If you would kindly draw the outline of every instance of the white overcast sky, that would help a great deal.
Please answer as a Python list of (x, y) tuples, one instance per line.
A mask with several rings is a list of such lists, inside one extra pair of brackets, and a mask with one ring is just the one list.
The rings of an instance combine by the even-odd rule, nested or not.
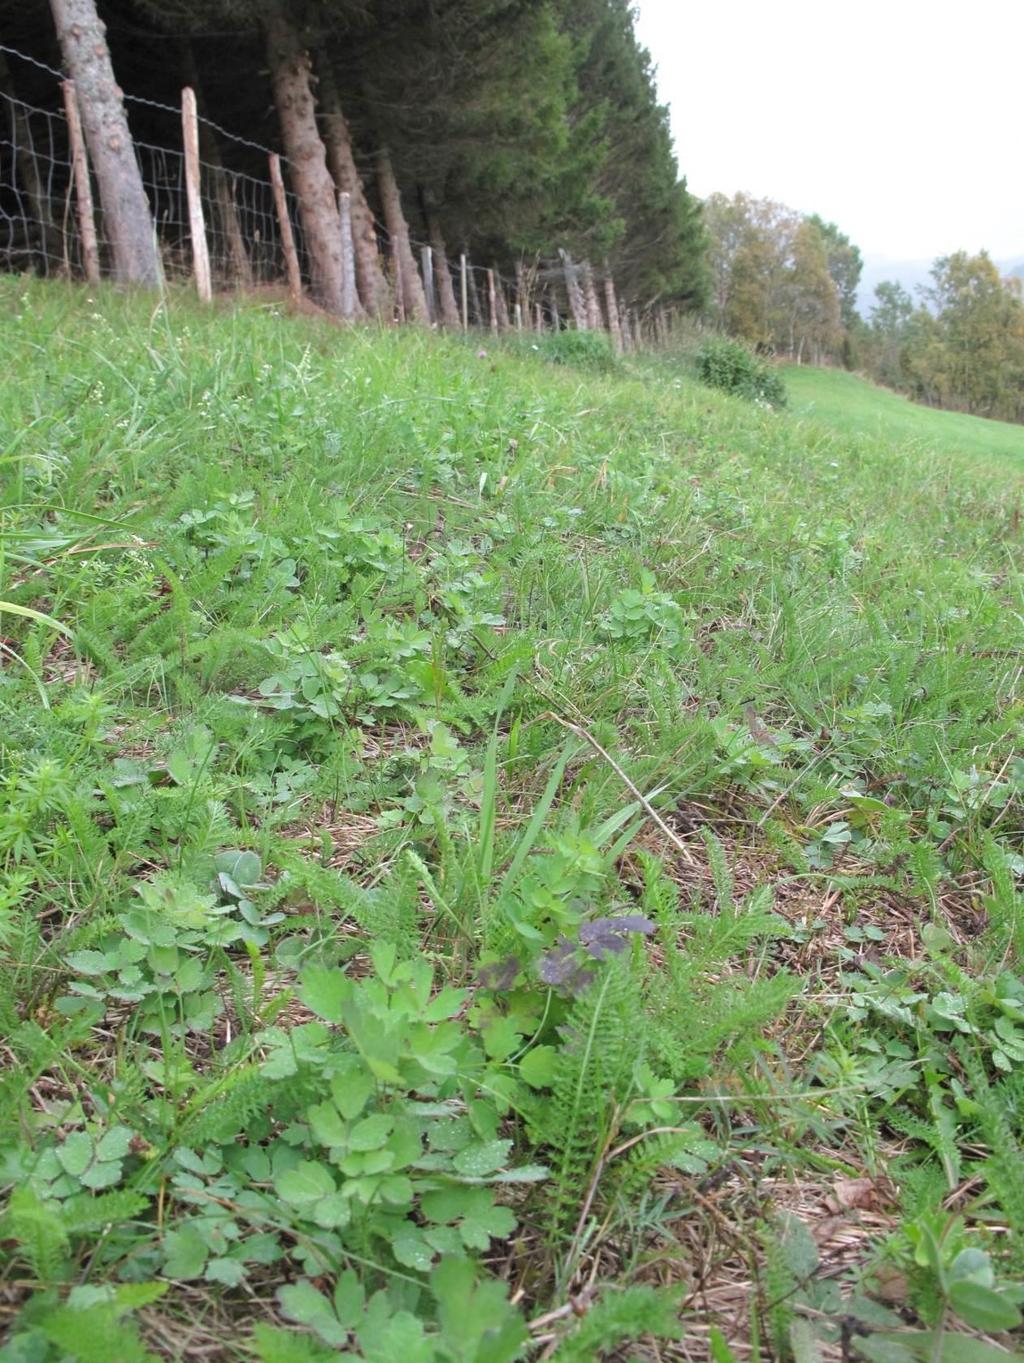
[(670, 105), (679, 165), (694, 193), (748, 191), (836, 221), (869, 258), (894, 260), (927, 259), (959, 249), (988, 249), (997, 259), (1024, 258), (1024, 0), (680, 0), (637, 0), (638, 31), (657, 68), (660, 99)]

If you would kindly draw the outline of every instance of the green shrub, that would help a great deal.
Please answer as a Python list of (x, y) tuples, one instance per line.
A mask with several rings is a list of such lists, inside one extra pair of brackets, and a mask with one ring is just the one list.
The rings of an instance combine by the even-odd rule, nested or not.
[(601, 333), (586, 331), (564, 330), (545, 335), (539, 342), (539, 348), (542, 355), (553, 363), (584, 368), (606, 373), (615, 367), (615, 358), (608, 337)]
[(766, 403), (773, 407), (785, 407), (787, 398), (785, 387), (780, 375), (742, 343), (730, 339), (716, 338), (705, 343), (697, 354), (697, 373), (702, 382), (730, 393)]

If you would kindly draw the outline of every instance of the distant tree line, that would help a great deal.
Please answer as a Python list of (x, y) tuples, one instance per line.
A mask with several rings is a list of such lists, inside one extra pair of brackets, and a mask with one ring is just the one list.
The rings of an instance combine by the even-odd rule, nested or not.
[[(558, 246), (614, 277), (620, 293), (634, 307), (702, 308), (706, 298), (705, 238), (700, 207), (678, 171), (665, 107), (658, 103), (650, 58), (636, 38), (630, 0), (50, 0), (50, 8), (0, 0), (0, 24), (6, 42), (64, 67), (75, 80), (106, 223), (124, 204), (140, 205), (116, 87), (176, 106), (184, 83), (196, 88), (201, 110), (217, 123), (283, 149), (312, 263), (314, 294), (325, 307), (338, 308), (340, 285), (338, 190), (350, 193), (360, 312), (380, 314), (394, 288), (393, 271), (404, 275), (407, 313), (421, 317), (424, 306), (411, 243), (426, 240), (442, 258), (462, 250), (510, 272)], [(131, 134), (157, 142), (173, 133), (164, 114), (131, 105)], [(120, 276), (150, 282), (156, 268), (143, 243), (139, 260), (124, 253)], [(228, 151), (205, 124), (203, 158), (214, 162)], [(441, 307), (450, 314), (455, 299), (441, 296)]]
[(960, 251), (934, 262), (930, 285), (921, 290), (918, 304), (898, 282), (883, 282), (876, 287), (876, 301), (863, 335), (864, 368), (881, 382), (927, 404), (1009, 421), (1024, 422), (1024, 300), (1020, 278), (1003, 278), (986, 251), (973, 255)]
[(775, 201), (739, 193), (730, 198), (714, 193), (704, 203), (704, 219), (709, 239), (708, 260), (710, 277), (709, 314), (714, 323), (731, 335), (795, 361), (817, 364), (837, 361), (850, 362), (852, 337), (857, 328), (856, 295), (863, 264), (860, 252), (838, 228), (816, 216), (804, 216)]
[(777, 202), (740, 193), (730, 197), (713, 193), (704, 203), (704, 224), (708, 238), (709, 294), (705, 312), (717, 328), (760, 349), (799, 363), (842, 363), (926, 404), (1024, 423), (1024, 280), (1002, 277), (987, 253), (955, 253), (934, 262), (930, 285), (920, 290), (917, 302), (898, 282), (881, 283), (867, 322), (857, 312), (857, 292), (863, 265), (860, 251), (838, 227), (816, 215), (805, 216)]

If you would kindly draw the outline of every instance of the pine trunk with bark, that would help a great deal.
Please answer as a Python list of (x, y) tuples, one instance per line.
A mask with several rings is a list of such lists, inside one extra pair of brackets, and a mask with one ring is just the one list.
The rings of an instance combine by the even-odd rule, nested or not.
[(318, 74), (322, 124), (329, 165), (337, 190), (349, 193), (357, 287), (362, 306), (369, 316), (385, 316), (390, 306), (390, 290), (381, 263), (373, 217), (355, 159), (349, 130), (333, 73), (325, 62), (318, 64)]
[(231, 282), (237, 287), (248, 289), (253, 286), (253, 274), (229, 175), (224, 165), (217, 139), (211, 127), (204, 121), (205, 102), (197, 64), (190, 44), (186, 42), (182, 50), (182, 72), (184, 83), (192, 88), (196, 96), (199, 115), (198, 127), (200, 156), (211, 172), (213, 196), (217, 218), (226, 249), (227, 267)]
[(103, 26), (93, 0), (49, 0), (64, 61), (75, 84), (86, 143), (99, 187), (105, 234), (112, 248), (115, 276), (118, 283), (157, 287), (161, 273), (152, 216), (137, 161), (120, 90), (116, 82)]
[(280, 3), (269, 7), (264, 21), (272, 86), (293, 187), (298, 199), (300, 216), (311, 265), (314, 298), (327, 310), (343, 316), (343, 272), (341, 250), (341, 229), (334, 184), (327, 166), (326, 151), (317, 126), (311, 76), (311, 63), (300, 32), (296, 29)]
[(426, 298), (413, 253), (407, 223), (402, 206), (400, 193), (388, 150), (384, 148), (377, 154), (377, 183), (396, 270), (396, 279), (399, 283), (405, 320), (427, 325), (430, 321)]
[(447, 257), (446, 245), (440, 224), (434, 216), (428, 215), (428, 232), (434, 255), (434, 272), (442, 324), (445, 328), (456, 330), (461, 327), (461, 318)]

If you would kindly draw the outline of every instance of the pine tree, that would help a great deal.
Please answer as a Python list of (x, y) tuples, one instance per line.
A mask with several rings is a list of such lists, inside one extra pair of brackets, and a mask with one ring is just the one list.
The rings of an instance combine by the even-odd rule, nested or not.
[(51, 0), (51, 7), (65, 63), (75, 85), (85, 139), (100, 190), (105, 232), (112, 248), (115, 275), (119, 283), (155, 286), (161, 279), (153, 224), (121, 95), (113, 69), (103, 24), (92, 0)]

